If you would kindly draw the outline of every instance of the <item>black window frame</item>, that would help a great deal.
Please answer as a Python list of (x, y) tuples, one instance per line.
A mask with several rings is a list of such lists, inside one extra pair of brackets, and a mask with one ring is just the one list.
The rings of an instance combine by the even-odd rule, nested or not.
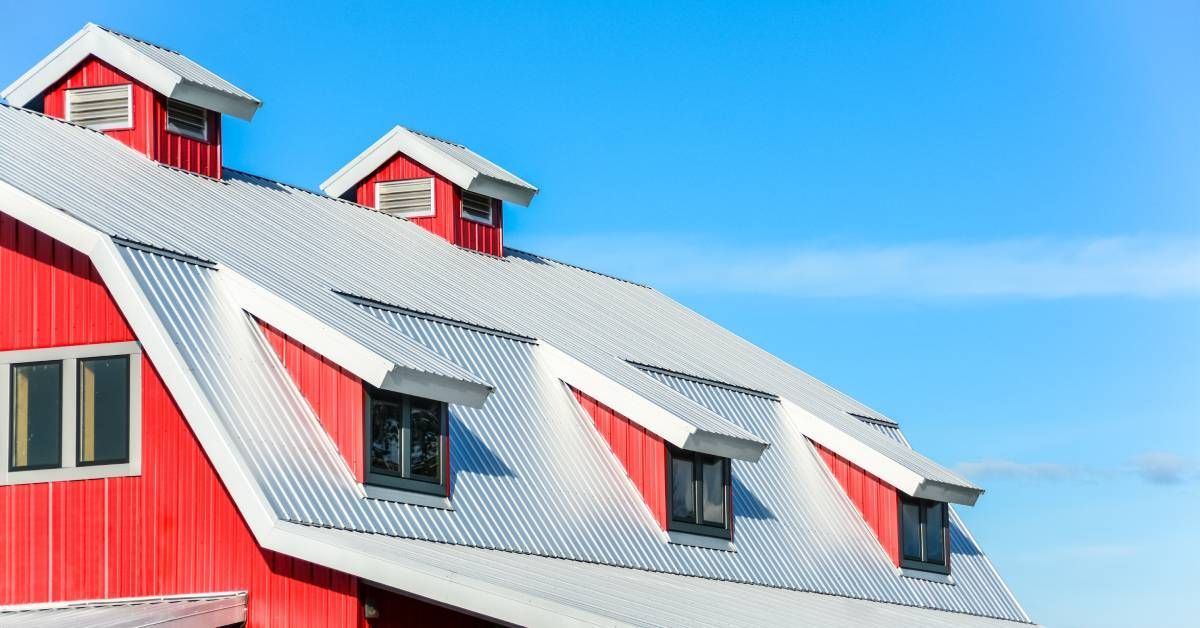
[[(130, 389), (130, 385), (132, 378), (132, 357), (128, 354), (113, 354), (115, 355), (83, 357), (76, 359), (76, 382), (74, 394), (76, 399), (75, 418), (75, 467), (81, 467), (126, 464), (130, 463), (130, 443), (132, 399)], [(125, 407), (126, 411), (123, 415), (123, 425), (124, 429), (122, 441), (125, 445), (125, 454), (124, 458), (87, 461), (82, 460), (83, 435), (82, 424), (82, 370), (86, 362), (123, 359), (125, 366), (125, 384), (122, 388), (125, 399)]]
[[(448, 459), (449, 453), (448, 404), (444, 402), (366, 386), (364, 393), (364, 483), (385, 488), (448, 497), (449, 481)], [(413, 476), (410, 469), (411, 422), (411, 403), (414, 398), (437, 404), (441, 420), (438, 459), (438, 476), (436, 482)], [(400, 405), (401, 409), (402, 423), (400, 439), (401, 461), (401, 473), (374, 469), (372, 465), (373, 421), (373, 402), (377, 399)]]
[[(9, 391), (8, 408), (9, 420), (6, 429), (8, 429), (8, 469), (10, 473), (63, 468), (62, 443), (63, 435), (62, 430), (65, 378), (65, 370), (64, 359), (52, 359), (50, 360), (39, 360), (9, 364), (7, 376), (9, 380)], [(16, 406), (17, 396), (13, 387), (16, 380), (15, 375), (17, 369), (21, 367), (38, 366), (48, 364), (58, 364), (59, 390), (57, 410), (55, 414), (59, 428), (57, 454), (56, 462), (52, 464), (16, 466), (15, 461), (16, 433)]]
[[(950, 555), (949, 514), (949, 505), (945, 502), (899, 495), (897, 502), (897, 517), (898, 535), (897, 544), (901, 568), (910, 569), (949, 575), (951, 570)], [(942, 541), (943, 561), (939, 562), (927, 560), (926, 531), (928, 512), (931, 506), (941, 505), (942, 511)], [(918, 536), (921, 556), (920, 560), (907, 558), (904, 552), (904, 525), (903, 508), (905, 504), (915, 505), (918, 509)]]
[[(666, 458), (666, 516), (668, 524), (668, 530), (729, 540), (733, 539), (732, 473), (730, 459), (669, 446)], [(703, 508), (704, 481), (703, 476), (704, 462), (715, 460), (722, 462), (724, 506), (724, 523), (720, 526), (704, 521)], [(688, 459), (692, 464), (693, 471), (692, 490), (694, 497), (695, 513), (692, 521), (682, 521), (675, 518), (673, 510), (674, 496), (673, 465), (674, 459)]]

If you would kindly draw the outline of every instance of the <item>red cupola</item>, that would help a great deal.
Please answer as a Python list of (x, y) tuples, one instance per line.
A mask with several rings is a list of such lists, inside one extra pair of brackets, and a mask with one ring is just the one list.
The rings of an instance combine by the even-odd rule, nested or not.
[(464, 146), (397, 126), (320, 186), (330, 196), (340, 197), (386, 213), (405, 218), (458, 246), (497, 256), (503, 256), (503, 201), (528, 206), (538, 189)]
[(12, 105), (24, 107), (100, 131), (159, 162), (214, 178), (221, 178), (221, 130), (223, 113), (249, 121), (262, 102), (181, 54), (89, 23), (1, 93)]

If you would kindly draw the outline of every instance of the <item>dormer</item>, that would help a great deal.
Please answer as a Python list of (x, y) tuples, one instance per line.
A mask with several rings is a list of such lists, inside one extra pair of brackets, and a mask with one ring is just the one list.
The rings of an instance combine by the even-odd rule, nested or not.
[(11, 105), (24, 107), (99, 131), (164, 164), (214, 178), (221, 178), (221, 133), (223, 113), (249, 122), (262, 102), (181, 54), (90, 23), (0, 93)]
[(340, 197), (383, 212), (407, 219), (458, 246), (497, 256), (503, 256), (503, 203), (508, 202), (527, 207), (538, 191), (535, 187), (462, 145), (397, 126), (322, 184), (321, 189), (331, 196)]

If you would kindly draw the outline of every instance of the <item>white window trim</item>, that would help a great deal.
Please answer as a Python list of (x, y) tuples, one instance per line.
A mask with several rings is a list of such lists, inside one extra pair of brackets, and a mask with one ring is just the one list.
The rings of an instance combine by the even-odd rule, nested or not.
[(454, 511), (455, 509), (449, 497), (445, 496), (406, 490), (372, 484), (358, 484), (365, 498)]
[(949, 585), (955, 585), (956, 583), (952, 575), (923, 571), (918, 569), (910, 568), (896, 567), (896, 574), (901, 577), (924, 580)]
[(665, 530), (666, 542), (673, 544), (689, 546), (721, 551), (736, 552), (736, 544), (731, 540), (675, 530)]
[(375, 199), (374, 206), (377, 210), (383, 212), (379, 205), (379, 187), (390, 183), (419, 180), (426, 180), (430, 181), (430, 201), (428, 210), (424, 211), (403, 213), (395, 213), (385, 212), (389, 215), (405, 218), (433, 217), (436, 213), (437, 183), (434, 177), (414, 177), (406, 179), (394, 179), (386, 181), (379, 181), (374, 184)]
[(494, 226), (495, 220), (495, 208), (492, 202), (492, 197), (488, 197), (479, 193), (475, 193), (488, 199), (489, 212), (489, 216), (487, 220), (480, 219), (469, 214), (465, 211), (463, 198), (464, 194), (460, 192), (460, 217), (466, 220), (488, 226)]
[[(203, 112), (203, 130), (200, 134), (196, 134), (189, 131), (172, 126), (170, 115), (170, 100), (178, 100), (176, 99), (169, 99), (168, 103), (163, 108), (163, 114), (165, 118), (164, 124), (164, 128), (170, 133), (204, 142), (209, 142), (209, 110), (199, 107)], [(197, 106), (190, 103), (183, 103), (195, 107)]]
[[(124, 130), (128, 130), (133, 128), (133, 112), (134, 104), (132, 94), (132, 84), (125, 84), (128, 105), (127, 110), (127, 117), (124, 125), (105, 125), (86, 127), (97, 131)], [(111, 85), (103, 85), (101, 86), (95, 86), (75, 88), (70, 88), (65, 91), (64, 103), (65, 107), (64, 114), (65, 119), (69, 122), (74, 122), (71, 118), (71, 98), (73, 93), (104, 87), (115, 87)]]
[[(141, 435), (142, 413), (141, 403), (142, 371), (141, 348), (138, 342), (122, 342), (0, 352), (0, 485), (10, 485), (116, 477), (137, 476), (141, 474)], [(76, 391), (77, 363), (80, 358), (129, 355), (129, 407), (130, 413), (128, 463), (76, 467)], [(10, 391), (10, 364), (41, 361), (62, 361), (62, 468), (21, 471), (9, 471)]]

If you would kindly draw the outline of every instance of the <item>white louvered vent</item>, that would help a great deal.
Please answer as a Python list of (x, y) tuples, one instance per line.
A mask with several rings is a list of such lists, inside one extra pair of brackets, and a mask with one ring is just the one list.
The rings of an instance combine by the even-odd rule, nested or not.
[(167, 129), (171, 132), (207, 142), (207, 129), (208, 113), (205, 109), (173, 99), (168, 99), (167, 106)]
[(381, 212), (404, 217), (425, 217), (434, 215), (434, 178), (421, 178), (405, 180), (381, 182), (376, 184), (376, 208)]
[(132, 97), (131, 84), (66, 90), (66, 106), (67, 120), (76, 124), (99, 130), (126, 128), (132, 127)]
[(492, 212), (492, 203), (491, 198), (480, 194), (463, 190), (462, 193), (462, 217), (474, 221), (490, 225), (493, 221)]

